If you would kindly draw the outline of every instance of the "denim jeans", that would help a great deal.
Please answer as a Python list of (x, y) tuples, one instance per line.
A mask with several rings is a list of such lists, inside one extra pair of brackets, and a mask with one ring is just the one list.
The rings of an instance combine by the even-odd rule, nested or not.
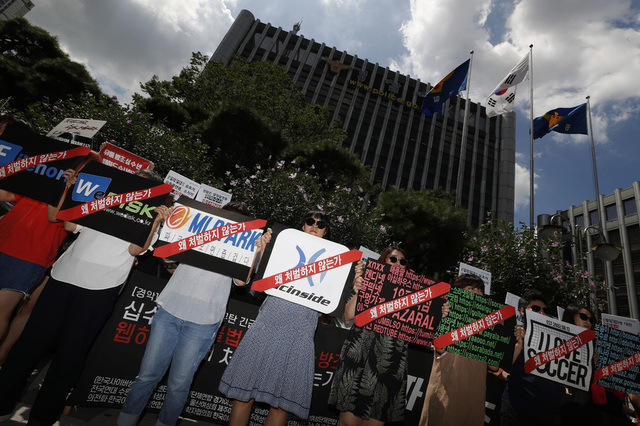
[(167, 393), (156, 425), (174, 425), (183, 409), (195, 373), (202, 360), (213, 344), (220, 323), (203, 325), (182, 320), (159, 308), (153, 318), (149, 341), (141, 365), (140, 371), (130, 389), (117, 421), (118, 426), (132, 426), (136, 424), (152, 393), (170, 365), (167, 388)]

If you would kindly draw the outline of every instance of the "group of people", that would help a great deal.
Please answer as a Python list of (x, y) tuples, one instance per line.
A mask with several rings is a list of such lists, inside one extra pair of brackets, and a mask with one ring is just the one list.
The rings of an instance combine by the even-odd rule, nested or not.
[[(110, 314), (137, 256), (153, 246), (160, 226), (171, 213), (172, 207), (158, 206), (146, 243), (140, 246), (73, 223), (57, 221), (56, 215), (61, 203), (54, 206), (0, 190), (0, 199), (15, 205), (0, 221), (0, 338), (7, 340), (10, 321), (18, 304), (38, 287), (41, 292), (20, 335), (0, 369), (0, 421), (9, 418), (33, 369), (48, 350), (55, 348), (49, 370), (31, 410), (28, 425), (51, 425), (59, 419), (68, 395), (81, 374), (89, 348)], [(214, 342), (232, 286), (244, 286), (252, 277), (273, 234), (268, 228), (255, 243), (255, 258), (244, 281), (187, 264), (178, 265), (157, 300), (158, 309), (153, 318), (151, 332), (138, 375), (133, 382), (117, 420), (118, 426), (136, 425), (159, 381), (168, 373), (167, 393), (156, 424), (160, 426), (176, 424), (185, 404), (195, 372)], [(314, 336), (319, 318), (318, 311), (274, 296), (266, 296), (255, 321), (238, 346), (219, 383), (219, 391), (233, 401), (229, 425), (248, 425), (254, 401), (270, 405), (266, 425), (285, 425), (290, 414), (307, 419), (311, 405), (314, 375)], [(345, 340), (328, 402), (339, 411), (339, 425), (378, 425), (403, 421), (406, 404), (408, 342), (352, 325)], [(605, 406), (620, 396), (598, 387), (593, 395), (524, 373), (523, 347), (524, 328), (517, 326), (514, 331), (516, 339), (513, 362), (502, 400), (501, 419), (502, 425), (571, 424), (579, 417), (581, 424), (600, 424), (604, 410), (598, 410), (596, 392)], [(436, 350), (419, 425), (483, 425), (485, 420), (485, 394), (487, 373), (501, 374), (495, 367), (442, 350)], [(321, 211), (311, 211), (302, 218), (299, 229), (314, 237), (327, 238), (331, 228), (329, 217)], [(543, 295), (533, 289), (521, 296), (519, 311), (524, 316), (529, 310), (547, 315), (549, 305)], [(358, 294), (363, 282), (363, 261), (356, 263), (352, 292), (342, 315), (345, 322), (353, 321)], [(596, 317), (584, 306), (569, 306), (563, 320), (591, 329)], [(377, 260), (397, 268), (408, 268), (407, 254), (400, 247), (388, 247)], [(452, 285), (484, 296), (484, 282), (474, 275), (461, 275)], [(58, 250), (69, 233), (80, 234), (56, 261)], [(248, 215), (245, 204), (232, 201), (224, 209)], [(73, 169), (64, 174), (67, 189), (76, 182)], [(160, 179), (153, 171), (142, 170), (137, 173), (149, 179)], [(5, 125), (18, 125), (5, 117), (0, 123), (0, 137)], [(448, 316), (449, 307), (445, 302), (441, 313)], [(49, 281), (41, 285), (46, 274)]]

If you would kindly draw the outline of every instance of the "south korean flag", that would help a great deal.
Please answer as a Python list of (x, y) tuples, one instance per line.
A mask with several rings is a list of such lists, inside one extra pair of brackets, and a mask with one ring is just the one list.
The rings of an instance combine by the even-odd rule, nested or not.
[(512, 86), (491, 94), (487, 100), (486, 112), (488, 117), (491, 117), (503, 114), (508, 112), (512, 112), (516, 93), (516, 86)]

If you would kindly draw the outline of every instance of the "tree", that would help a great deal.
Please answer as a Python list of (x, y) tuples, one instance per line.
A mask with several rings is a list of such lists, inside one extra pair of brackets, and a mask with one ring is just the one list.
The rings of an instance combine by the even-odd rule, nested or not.
[[(506, 293), (510, 292), (521, 296), (527, 289), (536, 288), (546, 295), (550, 302), (558, 306), (565, 307), (571, 303), (590, 305), (595, 311), (598, 307), (591, 304), (593, 294), (605, 288), (603, 282), (592, 276), (579, 265), (575, 266), (563, 260), (563, 245), (560, 235), (554, 235), (544, 241), (539, 238), (534, 228), (529, 228), (522, 222), (517, 230), (512, 223), (506, 223), (502, 220), (489, 220), (476, 231), (467, 233), (469, 244), (463, 257), (464, 262), (491, 272), (492, 276), (491, 293), (498, 300), (504, 300)], [(600, 308), (603, 302), (599, 299)]]
[(56, 38), (43, 29), (30, 25), (26, 19), (19, 17), (6, 20), (0, 20), (0, 98), (11, 98), (10, 104), (15, 108), (22, 109), (35, 102), (47, 99), (54, 101), (65, 99), (70, 96), (77, 97), (81, 96), (86, 92), (90, 92), (97, 96), (101, 93), (98, 85), (83, 65), (73, 61), (62, 51)]
[(381, 215), (381, 221), (391, 239), (402, 248), (406, 250), (411, 268), (421, 273), (433, 274), (442, 273), (454, 268), (465, 245), (464, 235), (468, 228), (466, 224), (466, 211), (455, 209), (453, 196), (443, 191), (425, 190), (418, 191), (393, 188), (380, 195), (375, 213)]

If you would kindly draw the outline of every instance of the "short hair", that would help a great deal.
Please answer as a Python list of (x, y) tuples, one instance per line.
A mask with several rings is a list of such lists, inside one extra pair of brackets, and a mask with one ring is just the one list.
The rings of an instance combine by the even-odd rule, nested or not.
[(462, 274), (455, 279), (452, 286), (459, 288), (463, 288), (468, 286), (472, 286), (473, 288), (477, 288), (481, 290), (483, 295), (485, 292), (485, 284), (483, 280), (479, 276), (472, 274)]
[(331, 226), (329, 218), (327, 214), (321, 211), (317, 210), (308, 211), (301, 221), (300, 228), (304, 227), (305, 221), (309, 218), (315, 218), (325, 222), (326, 226), (326, 230), (325, 237), (328, 236)]
[(549, 307), (549, 304), (546, 297), (538, 290), (533, 288), (525, 291), (525, 293), (520, 297), (518, 305), (518, 312), (521, 309), (526, 309), (531, 302), (535, 300), (539, 300)]
[(246, 204), (246, 203), (238, 201), (230, 201), (222, 207), (222, 210), (224, 210), (238, 213), (246, 216), (250, 215), (250, 213)]
[(576, 314), (578, 314), (581, 309), (587, 310), (595, 322), (595, 316), (593, 312), (587, 307), (583, 305), (573, 303), (573, 304), (568, 305), (565, 309), (562, 317), (562, 321), (574, 324), (574, 319)]
[(138, 169), (134, 174), (139, 176), (159, 182), (163, 182), (163, 180), (161, 176), (156, 172), (152, 170), (148, 169)]
[(28, 130), (34, 132), (35, 130), (31, 123), (24, 120), (13, 114), (2, 114), (0, 117), (0, 125), (4, 124), (11, 125), (23, 128)]
[(407, 261), (408, 262), (407, 256), (406, 252), (402, 249), (396, 246), (389, 246), (382, 252), (378, 260), (379, 262), (384, 263), (393, 251), (398, 251), (403, 254), (403, 255)]

